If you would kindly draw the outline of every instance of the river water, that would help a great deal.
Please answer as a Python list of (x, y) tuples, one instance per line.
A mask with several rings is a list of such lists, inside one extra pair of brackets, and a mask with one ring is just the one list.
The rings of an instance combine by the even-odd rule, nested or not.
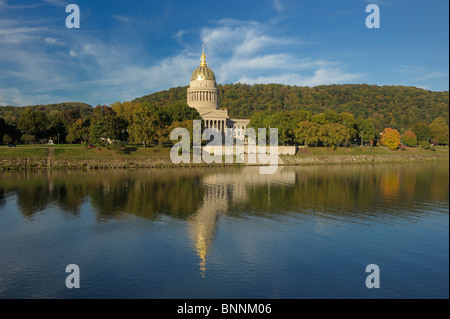
[[(0, 298), (276, 298), (289, 299), (312, 298), (449, 298), (449, 174), (448, 161), (430, 163), (324, 166), (280, 167), (275, 175), (260, 175), (258, 167), (224, 168), (195, 168), (126, 170), (0, 172)], [(73, 275), (65, 269), (70, 264), (78, 265), (80, 288), (66, 288), (66, 278)], [(379, 288), (367, 288), (366, 277), (376, 275), (379, 280)], [(378, 265), (379, 273), (365, 272), (368, 264)]]

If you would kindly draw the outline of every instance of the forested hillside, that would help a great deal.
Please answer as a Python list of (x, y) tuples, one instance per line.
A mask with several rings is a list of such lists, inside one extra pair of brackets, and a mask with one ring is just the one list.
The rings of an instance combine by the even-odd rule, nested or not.
[(48, 114), (53, 111), (53, 113), (64, 113), (68, 117), (85, 117), (93, 113), (93, 107), (85, 103), (75, 102), (66, 102), (64, 103), (41, 105), (24, 106), (19, 107), (15, 106), (0, 106), (0, 118), (3, 118), (7, 124), (14, 124), (18, 121), (20, 113), (27, 107), (31, 108), (36, 111), (40, 111)]
[[(220, 93), (220, 106), (227, 109), (231, 118), (249, 118), (258, 111), (295, 110), (303, 110), (308, 111), (313, 115), (330, 111), (351, 113), (357, 118), (372, 118), (377, 129), (381, 130), (385, 127), (389, 127), (404, 131), (411, 127), (415, 123), (423, 122), (429, 125), (436, 117), (444, 117), (448, 124), (449, 116), (449, 92), (434, 92), (414, 87), (396, 86), (381, 86), (361, 84), (353, 85), (325, 85), (313, 87), (303, 87), (275, 84), (260, 84), (250, 85), (238, 83), (234, 84), (218, 85)], [(147, 102), (160, 106), (170, 105), (179, 102), (185, 103), (187, 86), (183, 86), (159, 92), (135, 99), (134, 102)]]
[[(250, 118), (250, 127), (259, 128), (267, 127), (278, 128), (279, 142), (283, 145), (339, 146), (374, 144), (379, 140), (387, 146), (390, 142), (388, 137), (392, 136), (392, 149), (398, 148), (401, 143), (410, 146), (416, 146), (420, 142), (448, 145), (449, 99), (449, 92), (433, 92), (413, 87), (395, 86), (346, 85), (334, 85), (311, 87), (302, 87), (273, 84), (262, 85), (228, 84), (219, 86), (221, 107), (227, 109), (231, 118)], [(0, 108), (0, 144), (19, 143), (47, 143), (49, 139), (70, 143), (104, 143), (104, 141), (118, 141), (146, 145), (164, 145), (170, 142), (170, 131), (177, 126), (192, 129), (192, 120), (201, 118), (196, 110), (186, 105), (186, 95), (187, 87), (178, 87), (148, 95), (129, 102), (117, 102), (110, 105), (99, 105), (94, 108), (84, 103), (73, 102), (23, 107), (4, 106)]]

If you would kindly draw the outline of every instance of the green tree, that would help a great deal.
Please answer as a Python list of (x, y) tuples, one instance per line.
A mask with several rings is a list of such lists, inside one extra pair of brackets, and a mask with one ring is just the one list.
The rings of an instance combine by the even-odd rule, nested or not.
[(137, 106), (133, 114), (131, 123), (129, 127), (130, 139), (130, 143), (142, 143), (144, 148), (149, 144), (159, 143), (167, 139), (168, 132), (167, 131), (167, 127), (170, 123), (170, 118), (168, 114), (160, 108), (147, 103), (144, 103)]
[(182, 122), (186, 120), (201, 120), (201, 117), (197, 110), (194, 108), (189, 107), (187, 104), (183, 103), (174, 103), (163, 109), (170, 116), (171, 122), (175, 121), (180, 122)]
[(321, 126), (318, 133), (321, 141), (326, 145), (336, 147), (343, 143), (350, 138), (350, 134), (349, 129), (345, 126), (341, 124), (335, 123), (328, 123)]
[(127, 129), (127, 123), (123, 118), (119, 118), (113, 109), (107, 106), (97, 106), (94, 110), (90, 126), (90, 142), (97, 144), (109, 144), (115, 141), (122, 141), (126, 140), (128, 136)]
[(449, 127), (443, 117), (437, 117), (430, 125), (430, 127), (432, 138), (438, 141), (439, 144), (449, 145)]
[(415, 147), (417, 144), (417, 138), (415, 133), (410, 130), (407, 130), (403, 135), (402, 139), (404, 144), (411, 147)]
[(76, 120), (70, 127), (68, 131), (68, 133), (66, 137), (66, 141), (69, 143), (77, 143), (88, 142), (89, 140), (90, 130), (89, 132), (90, 126), (90, 120), (88, 119), (84, 119), (84, 120), (80, 118), (80, 119)]
[(388, 146), (389, 149), (394, 150), (398, 148), (401, 143), (401, 136), (398, 130), (390, 128), (385, 128), (383, 132), (382, 133), (381, 143), (384, 145)]
[(356, 123), (356, 126), (359, 137), (360, 137), (361, 145), (362, 147), (364, 142), (368, 143), (372, 140), (373, 142), (376, 138), (376, 135), (373, 120), (371, 119), (358, 119)]
[(339, 121), (336, 123), (338, 123), (346, 127), (348, 131), (349, 137), (348, 139), (353, 139), (357, 137), (356, 122), (354, 115), (346, 112), (342, 112), (338, 117)]
[(428, 140), (432, 138), (430, 126), (422, 122), (420, 122), (415, 124), (411, 127), (411, 131), (413, 131), (416, 135), (418, 141), (430, 141)]
[(60, 142), (64, 142), (67, 134), (67, 130), (66, 126), (62, 120), (62, 112), (57, 110), (51, 110), (47, 116), (48, 121), (47, 132), (48, 136), (55, 141), (56, 141), (58, 137), (59, 135)]
[(29, 136), (33, 136), (37, 139), (45, 138), (47, 134), (48, 120), (44, 113), (40, 111), (35, 110), (31, 108), (27, 108), (22, 111), (18, 120), (18, 128), (21, 132), (21, 133), (25, 135), (29, 135), (27, 139), (28, 143), (30, 141)]

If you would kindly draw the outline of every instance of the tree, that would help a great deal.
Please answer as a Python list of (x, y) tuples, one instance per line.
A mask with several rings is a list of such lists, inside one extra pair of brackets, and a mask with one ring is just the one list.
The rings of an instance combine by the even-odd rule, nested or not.
[(33, 135), (27, 134), (23, 134), (21, 138), (23, 142), (28, 143), (26, 144), (31, 144), (35, 142), (36, 141), (36, 137)]
[(61, 119), (62, 117), (62, 111), (53, 110), (48, 113), (47, 117), (48, 121), (47, 131), (48, 137), (51, 137), (51, 139), (56, 140), (59, 135), (60, 141), (65, 141), (65, 140), (67, 133), (67, 129), (65, 125)]
[(88, 142), (90, 133), (89, 131), (90, 125), (90, 121), (91, 120), (87, 119), (84, 120), (80, 118), (73, 123), (69, 129), (66, 137), (66, 141), (69, 143), (73, 143)]
[(352, 139), (356, 137), (357, 137), (356, 122), (354, 115), (346, 112), (342, 112), (339, 116), (339, 122), (336, 122), (344, 126), (348, 129), (349, 137), (348, 139)]
[(0, 118), (0, 138), (2, 138), (5, 133), (6, 135), (6, 124), (3, 118)]
[(415, 147), (417, 144), (417, 138), (415, 133), (410, 130), (407, 130), (403, 135), (403, 144), (404, 144), (411, 147)]
[(430, 138), (431, 140), (431, 133), (430, 126), (422, 122), (418, 122), (420, 123), (416, 123), (411, 127), (411, 131), (413, 131), (416, 135), (418, 141), (429, 141)]
[(133, 114), (131, 123), (129, 127), (130, 138), (130, 142), (135, 143), (142, 143), (144, 148), (145, 148), (147, 144), (155, 143), (159, 143), (167, 137), (167, 127), (170, 123), (170, 118), (168, 114), (160, 108), (146, 103), (144, 103), (137, 106)]
[(12, 138), (7, 134), (4, 134), (2, 139), (5, 144), (10, 144), (12, 142)]
[(320, 125), (316, 123), (314, 123), (310, 121), (301, 121), (296, 129), (294, 129), (295, 138), (295, 142), (299, 144), (310, 145), (314, 144), (318, 142), (318, 132)]
[(357, 131), (361, 141), (361, 146), (363, 146), (363, 142), (367, 143), (376, 139), (376, 135), (373, 120), (371, 119), (359, 119), (357, 120), (356, 125)]
[(177, 121), (178, 122), (182, 122), (186, 120), (200, 120), (202, 119), (200, 115), (196, 109), (194, 108), (189, 107), (187, 104), (183, 103), (177, 103), (167, 106), (169, 107), (164, 108), (164, 111), (170, 116), (171, 122)]
[(385, 128), (383, 132), (382, 133), (381, 143), (384, 145), (388, 146), (389, 149), (393, 150), (397, 149), (400, 144), (401, 144), (401, 140), (400, 138), (401, 136), (398, 130), (390, 128)]
[(28, 143), (30, 140), (29, 136), (33, 135), (37, 139), (43, 138), (47, 136), (48, 119), (42, 111), (35, 110), (31, 108), (27, 108), (22, 111), (18, 120), (18, 128), (21, 132), (23, 134), (29, 135), (27, 139)]
[(437, 117), (430, 125), (431, 134), (433, 139), (437, 140), (439, 144), (441, 144), (448, 145), (449, 141), (449, 127), (443, 117)]
[(127, 123), (123, 118), (119, 118), (114, 111), (110, 107), (106, 106), (97, 106), (94, 110), (91, 122), (90, 129), (90, 140), (92, 143), (109, 144), (115, 141), (122, 141), (126, 140), (128, 135), (127, 130)]
[(337, 123), (328, 123), (321, 126), (319, 130), (319, 135), (320, 139), (325, 145), (329, 146), (333, 146), (334, 148), (343, 143), (350, 138), (350, 133), (348, 128), (341, 124)]

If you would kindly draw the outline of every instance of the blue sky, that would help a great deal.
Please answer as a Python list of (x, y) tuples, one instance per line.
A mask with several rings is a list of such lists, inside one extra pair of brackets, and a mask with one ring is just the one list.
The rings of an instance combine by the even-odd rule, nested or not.
[[(330, 84), (363, 83), (381, 85), (409, 85), (436, 91), (449, 90), (449, 0), (414, 1), (398, 0), (321, 0), (193, 1), (133, 1), (42, 0), (26, 1), (0, 0), (0, 105), (19, 105), (42, 104), (77, 101), (94, 105), (125, 101), (172, 87), (188, 85), (192, 71), (199, 65), (202, 46), (204, 42), (208, 66), (213, 69), (218, 83), (279, 83), (303, 86)], [(366, 16), (365, 7), (372, 2), (379, 6), (381, 27), (377, 29), (368, 29), (365, 24)], [(66, 29), (66, 5), (76, 3), (80, 9), (80, 29)]]

